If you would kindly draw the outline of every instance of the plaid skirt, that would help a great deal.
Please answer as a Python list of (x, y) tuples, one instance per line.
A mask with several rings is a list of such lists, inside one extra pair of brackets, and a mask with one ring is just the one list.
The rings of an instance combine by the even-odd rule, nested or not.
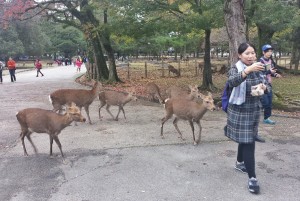
[(260, 108), (258, 104), (252, 105), (255, 107), (245, 107), (242, 105), (237, 105), (229, 104), (227, 114), (227, 130), (225, 131), (225, 135), (229, 138), (238, 143), (253, 143), (255, 139), (255, 137), (258, 133), (258, 128), (260, 116)]

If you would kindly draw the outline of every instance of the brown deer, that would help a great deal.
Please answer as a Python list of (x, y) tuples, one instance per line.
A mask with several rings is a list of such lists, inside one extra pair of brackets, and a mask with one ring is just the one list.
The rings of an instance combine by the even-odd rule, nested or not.
[(178, 78), (180, 75), (179, 69), (178, 71), (174, 66), (170, 65), (168, 65), (169, 74), (169, 76), (171, 71), (174, 75), (175, 74)]
[[(165, 103), (166, 116), (160, 121), (162, 121), (161, 128), (161, 137), (164, 138), (163, 133), (163, 126), (165, 122), (173, 116), (173, 113), (175, 116), (175, 120), (174, 118), (173, 124), (175, 128), (179, 134), (181, 139), (184, 140), (180, 131), (176, 123), (180, 120), (178, 119), (186, 120), (188, 121), (192, 129), (194, 145), (196, 145), (200, 142), (201, 138), (201, 133), (202, 129), (200, 121), (208, 109), (212, 111), (216, 109), (213, 98), (211, 93), (207, 93), (209, 94), (206, 96), (202, 94), (201, 95), (202, 100), (203, 98), (203, 103), (201, 104), (190, 100), (182, 99), (167, 99)], [(195, 138), (194, 130), (194, 126), (193, 122), (197, 122), (195, 123), (198, 124), (199, 128), (199, 136), (197, 140)]]
[(160, 89), (154, 82), (150, 82), (148, 83), (147, 83), (145, 88), (146, 90), (146, 92), (148, 96), (149, 100), (154, 100), (155, 98), (158, 99), (161, 104), (165, 103), (164, 102), (163, 98), (161, 96)]
[[(137, 100), (137, 99), (135, 91), (132, 91), (127, 94), (121, 93), (123, 92), (111, 91), (104, 91), (99, 93), (99, 98), (100, 102), (99, 109), (99, 119), (101, 120), (102, 118), (100, 114), (101, 108), (106, 105), (106, 109), (107, 111), (111, 116), (114, 120), (118, 121), (118, 117), (121, 110), (122, 110), (124, 117), (126, 120), (125, 112), (123, 108), (125, 105), (126, 104), (132, 100), (138, 101)], [(114, 119), (114, 117), (108, 108), (113, 105), (119, 107), (119, 110), (117, 115)]]
[(56, 113), (50, 110), (46, 110), (38, 108), (30, 108), (24, 109), (18, 112), (16, 116), (19, 123), (21, 127), (21, 132), (20, 136), (22, 143), (25, 156), (28, 156), (25, 146), (24, 139), (25, 135), (33, 147), (35, 153), (37, 153), (37, 149), (32, 141), (30, 136), (33, 132), (40, 133), (45, 133), (49, 134), (50, 138), (50, 156), (52, 156), (52, 151), (53, 139), (59, 147), (62, 157), (64, 157), (62, 150), (60, 140), (59, 142), (58, 136), (62, 130), (72, 122), (74, 121), (83, 122), (87, 120), (82, 116), (79, 108), (74, 104), (76, 103), (71, 103), (71, 105), (67, 107), (66, 113), (64, 115)]
[(198, 62), (198, 71), (202, 73), (203, 72), (203, 68), (204, 66), (203, 62)]
[(188, 91), (176, 86), (173, 86), (169, 88), (166, 90), (166, 95), (167, 93), (168, 98), (177, 99), (181, 99), (194, 100), (200, 98), (200, 95), (199, 90), (197, 85), (189, 85), (190, 92), (188, 92)]
[(92, 89), (91, 90), (81, 89), (61, 89), (57, 90), (50, 94), (49, 99), (53, 106), (53, 111), (55, 112), (59, 111), (60, 114), (62, 111), (63, 106), (67, 105), (73, 102), (81, 109), (79, 110), (81, 110), (83, 106), (85, 110), (89, 121), (89, 124), (91, 124), (91, 121), (89, 113), (89, 107), (97, 96), (102, 88), (102, 87), (101, 83), (95, 82)]

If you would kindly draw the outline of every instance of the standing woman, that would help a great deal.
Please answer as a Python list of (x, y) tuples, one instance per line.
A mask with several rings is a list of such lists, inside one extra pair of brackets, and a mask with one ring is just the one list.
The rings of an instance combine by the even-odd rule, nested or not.
[[(235, 169), (248, 174), (249, 179), (248, 182), (248, 188), (251, 193), (259, 193), (259, 187), (255, 171), (255, 138), (258, 133), (258, 129), (260, 114), (260, 96), (251, 96), (251, 87), (263, 82), (263, 72), (264, 68), (261, 63), (256, 62), (256, 52), (253, 45), (246, 43), (241, 43), (238, 49), (238, 54), (239, 60), (229, 71), (229, 75), (228, 82), (230, 87), (234, 87), (229, 100), (227, 115), (227, 127), (225, 127), (225, 135), (234, 141), (238, 143), (237, 161), (235, 167)], [(264, 91), (266, 88), (264, 85)]]
[(76, 61), (77, 71), (78, 72), (80, 72), (81, 67), (82, 63), (81, 59), (78, 57)]
[(43, 76), (45, 75), (41, 72), (42, 66), (42, 65), (39, 59), (36, 59), (35, 66), (35, 67), (37, 71), (37, 73), (36, 77), (38, 77), (39, 73)]
[(10, 56), (9, 59), (7, 63), (7, 64), (9, 71), (11, 79), (11, 82), (15, 82), (16, 80), (15, 72), (16, 68), (16, 63)]

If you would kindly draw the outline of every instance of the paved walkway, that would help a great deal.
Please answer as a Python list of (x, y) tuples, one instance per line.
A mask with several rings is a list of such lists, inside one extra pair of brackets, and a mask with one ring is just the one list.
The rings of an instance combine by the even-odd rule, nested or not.
[[(38, 149), (38, 155), (34, 154), (30, 144), (25, 140), (26, 146), (30, 157), (24, 157), (22, 146), (18, 138), (20, 130), (15, 114), (21, 109), (29, 107), (38, 107), (46, 109), (52, 109), (47, 96), (54, 90), (62, 88), (79, 88), (90, 89), (73, 81), (79, 75), (73, 66), (63, 66), (43, 69), (44, 77), (35, 77), (35, 71), (28, 71), (17, 74), (17, 83), (10, 83), (8, 75), (4, 77), (4, 84), (0, 85), (1, 106), (0, 124), (1, 128), (0, 145), (0, 200), (25, 201), (81, 201), (85, 200), (94, 201), (102, 200), (107, 201), (119, 200), (124, 201), (155, 201), (242, 200), (251, 200), (272, 201), (299, 200), (300, 194), (300, 174), (299, 170), (300, 158), (300, 136), (299, 119), (273, 117), (278, 123), (274, 126), (261, 124), (259, 128), (260, 134), (267, 139), (267, 143), (256, 143), (256, 169), (261, 189), (261, 195), (251, 195), (247, 189), (247, 175), (235, 171), (233, 167), (236, 157), (237, 144), (227, 139), (223, 134), (223, 127), (226, 121), (226, 116), (222, 111), (208, 112), (202, 120), (202, 142), (197, 146), (192, 145), (191, 130), (187, 122), (179, 122), (179, 127), (182, 131), (185, 141), (180, 140), (170, 119), (164, 126), (165, 139), (160, 139), (160, 120), (164, 115), (164, 110), (160, 105), (142, 100), (131, 102), (125, 106), (126, 120), (120, 115), (119, 121), (113, 121), (103, 108), (103, 121), (98, 120), (98, 100), (91, 105), (90, 112), (93, 124), (82, 123), (77, 126), (70, 126), (64, 129), (59, 136), (66, 159), (64, 163), (61, 158), (56, 144), (53, 145), (55, 158), (49, 159), (49, 137), (45, 134), (33, 134), (32, 138)], [(117, 108), (111, 107), (112, 114), (116, 114)]]

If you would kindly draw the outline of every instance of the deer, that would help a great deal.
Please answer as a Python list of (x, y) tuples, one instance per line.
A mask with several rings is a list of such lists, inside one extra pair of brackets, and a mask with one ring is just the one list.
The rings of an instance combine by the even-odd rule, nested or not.
[(198, 62), (198, 70), (199, 72), (203, 72), (203, 70), (204, 64), (202, 62)]
[(163, 98), (162, 97), (160, 92), (160, 88), (153, 82), (148, 82), (150, 83), (147, 83), (145, 88), (146, 90), (147, 96), (148, 94), (148, 99), (150, 100), (154, 100), (155, 98), (158, 99), (161, 104), (165, 103), (164, 102)]
[[(100, 113), (102, 106), (103, 108), (106, 104), (106, 109), (107, 111), (115, 121), (118, 121), (118, 117), (121, 110), (122, 111), (125, 119), (126, 119), (125, 112), (123, 107), (129, 102), (132, 100), (137, 101), (137, 99), (135, 91), (131, 91), (126, 94), (122, 93), (123, 92), (111, 91), (104, 91), (99, 93), (99, 98), (100, 102), (99, 109), (99, 119), (102, 120), (102, 117)], [(118, 112), (115, 118), (114, 116), (113, 116), (109, 109), (111, 105), (116, 106), (120, 107), (119, 108)]]
[(166, 95), (167, 93), (168, 98), (179, 99), (196, 100), (200, 98), (199, 90), (197, 85), (189, 85), (190, 92), (187, 91), (180, 88), (181, 87), (173, 86), (171, 87), (166, 90)]
[(59, 148), (62, 156), (64, 159), (64, 155), (62, 151), (62, 147), (60, 142), (58, 136), (63, 129), (68, 126), (74, 121), (81, 122), (85, 122), (86, 120), (81, 114), (80, 109), (75, 103), (71, 103), (67, 108), (65, 114), (59, 114), (51, 110), (47, 110), (38, 108), (27, 108), (20, 111), (15, 115), (21, 127), (21, 132), (20, 136), (25, 156), (28, 156), (24, 141), (24, 138), (27, 137), (33, 148), (35, 153), (37, 153), (37, 149), (33, 142), (31, 138), (31, 134), (35, 132), (38, 133), (45, 133), (49, 134), (50, 138), (50, 157), (52, 157), (52, 150), (53, 140), (55, 141)]
[[(161, 136), (164, 140), (163, 131), (163, 127), (164, 123), (174, 115), (175, 115), (175, 120), (174, 118), (173, 124), (179, 135), (182, 140), (184, 140), (183, 136), (179, 129), (177, 124), (180, 119), (183, 120), (187, 120), (189, 123), (192, 129), (193, 139), (194, 145), (197, 145), (201, 140), (201, 135), (202, 129), (200, 121), (208, 109), (212, 111), (216, 110), (216, 106), (214, 105), (214, 101), (211, 93), (209, 92), (207, 96), (204, 95), (200, 93), (201, 99), (203, 100), (202, 104), (191, 100), (183, 99), (167, 99), (165, 103), (165, 107), (166, 115), (161, 120)], [(199, 135), (197, 140), (195, 139), (194, 128), (194, 121), (199, 127)]]
[(170, 65), (168, 65), (169, 74), (169, 76), (171, 71), (174, 75), (175, 74), (178, 78), (180, 75), (179, 69), (178, 71), (174, 66)]
[[(95, 98), (97, 98), (99, 93), (102, 89), (102, 85), (97, 82), (95, 82), (91, 90), (81, 89), (60, 89), (53, 92), (49, 95), (49, 101), (52, 103), (53, 107), (53, 111), (55, 112), (59, 111), (60, 114), (62, 111), (63, 106), (67, 105), (73, 102), (80, 108), (80, 110), (84, 107), (86, 113), (88, 118), (89, 124), (92, 124), (89, 113), (89, 106), (91, 105)], [(75, 124), (76, 126), (76, 121)]]

